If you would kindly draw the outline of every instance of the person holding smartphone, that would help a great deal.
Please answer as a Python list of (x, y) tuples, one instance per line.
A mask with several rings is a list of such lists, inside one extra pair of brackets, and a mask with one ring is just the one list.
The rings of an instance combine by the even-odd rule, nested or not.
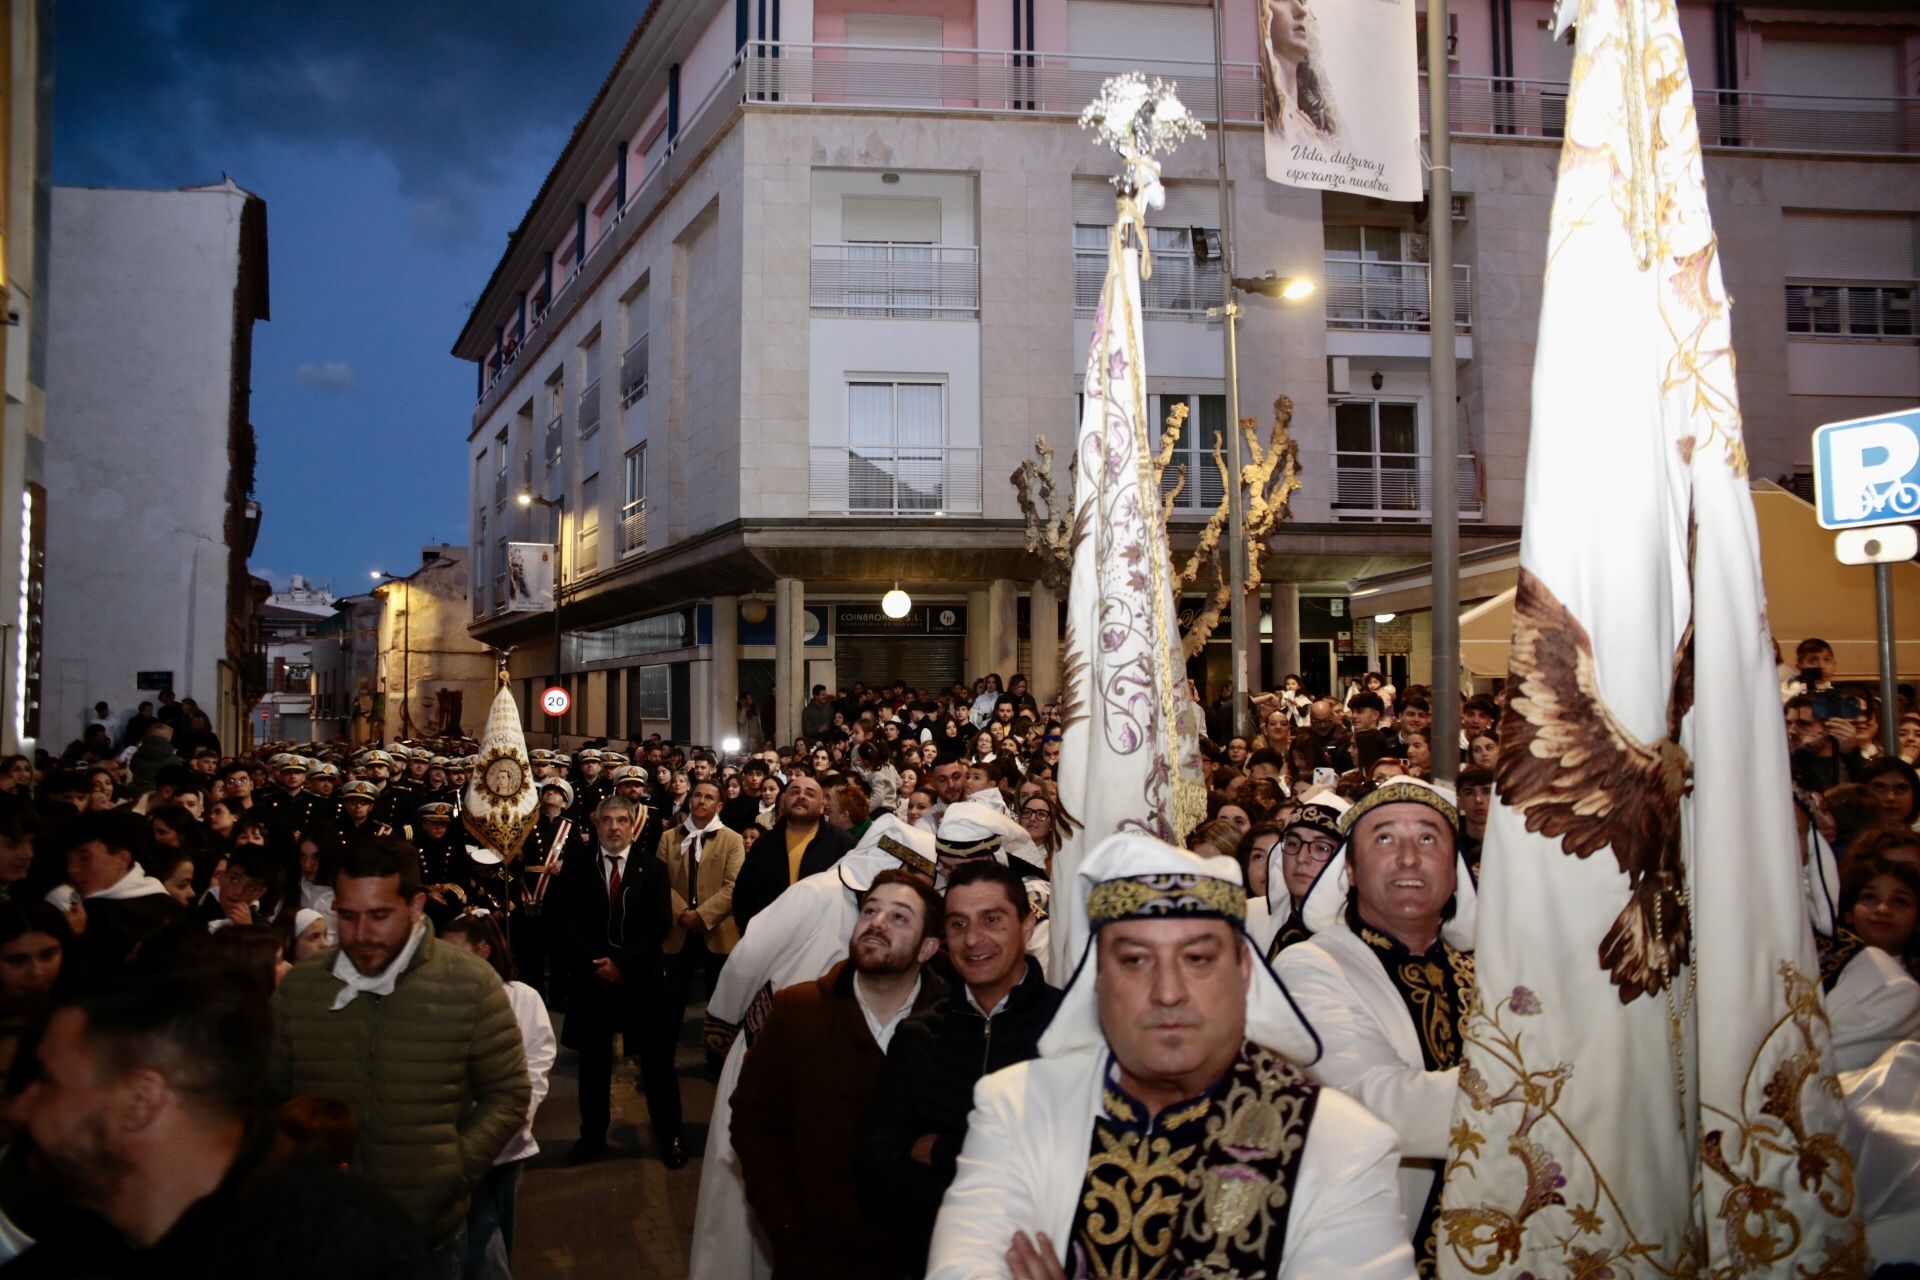
[(1793, 780), (1809, 791), (1825, 791), (1841, 783), (1857, 780), (1866, 763), (1860, 756), (1858, 727), (1864, 712), (1864, 701), (1856, 696), (1822, 693), (1795, 695), (1786, 702), (1785, 715)]

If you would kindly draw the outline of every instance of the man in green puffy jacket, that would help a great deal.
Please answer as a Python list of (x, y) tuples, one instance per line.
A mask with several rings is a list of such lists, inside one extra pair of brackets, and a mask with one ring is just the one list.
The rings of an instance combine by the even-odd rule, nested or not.
[(312, 1093), (340, 1100), (356, 1112), (360, 1135), (353, 1168), (398, 1201), (424, 1233), (432, 1249), (432, 1276), (460, 1277), (466, 1251), (465, 1224), (469, 1194), (528, 1116), (530, 1089), (520, 1032), (499, 978), (488, 963), (437, 942), (426, 920), (418, 854), (402, 841), (379, 838), (349, 847), (336, 871), (334, 908), (341, 945), (305, 960), (288, 973), (275, 996), (271, 1085), (280, 1097)]

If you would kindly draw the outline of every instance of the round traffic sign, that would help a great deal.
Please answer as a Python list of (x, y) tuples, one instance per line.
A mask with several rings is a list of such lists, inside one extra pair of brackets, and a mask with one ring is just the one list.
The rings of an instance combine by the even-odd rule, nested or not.
[(541, 704), (544, 711), (550, 717), (564, 716), (570, 708), (571, 699), (566, 689), (558, 686), (552, 686), (544, 690), (541, 696)]

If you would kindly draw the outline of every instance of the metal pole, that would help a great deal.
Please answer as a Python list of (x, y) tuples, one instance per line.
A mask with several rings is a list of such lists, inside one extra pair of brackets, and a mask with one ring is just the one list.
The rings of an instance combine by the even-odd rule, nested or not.
[(403, 666), (402, 689), (402, 738), (411, 738), (410, 715), (410, 583), (402, 579), (403, 591)]
[(1883, 750), (1890, 759), (1898, 756), (1897, 733), (1898, 712), (1892, 607), (1891, 570), (1889, 563), (1879, 562), (1874, 565), (1880, 680), (1880, 709), (1879, 716)]
[(1228, 618), (1234, 735), (1247, 736), (1251, 731), (1248, 660), (1249, 645), (1258, 634), (1258, 626), (1247, 600), (1246, 584), (1250, 577), (1242, 477), (1242, 446), (1237, 378), (1237, 305), (1233, 286), (1234, 264), (1225, 107), (1223, 49), (1223, 0), (1213, 0), (1214, 74), (1222, 280), (1222, 314), (1226, 373), (1227, 424), (1229, 472), (1228, 499), (1229, 576), (1231, 580)]
[(1459, 761), (1459, 561), (1457, 441), (1454, 407), (1456, 382), (1451, 213), (1452, 197), (1447, 39), (1449, 22), (1447, 0), (1429, 0), (1426, 31), (1431, 159), (1431, 196), (1428, 213), (1431, 338), (1430, 373), (1431, 426), (1429, 460), (1432, 477), (1431, 549), (1433, 618), (1431, 754), (1435, 780), (1451, 786), (1457, 776)]
[[(563, 562), (563, 537), (564, 493), (553, 505), (555, 578), (553, 601), (553, 669), (552, 686), (559, 686), (562, 669), (562, 625), (560, 611), (564, 579)], [(561, 717), (550, 717), (552, 724), (552, 748), (557, 751), (560, 747), (561, 739), (560, 731)]]

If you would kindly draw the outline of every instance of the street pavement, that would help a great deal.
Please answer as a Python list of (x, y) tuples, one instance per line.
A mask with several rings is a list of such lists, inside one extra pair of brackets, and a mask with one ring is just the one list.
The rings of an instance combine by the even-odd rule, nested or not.
[(689, 1009), (676, 1056), (685, 1114), (685, 1142), (693, 1157), (683, 1170), (668, 1171), (660, 1160), (632, 1059), (616, 1060), (608, 1156), (577, 1168), (567, 1167), (566, 1155), (578, 1132), (578, 1058), (563, 1048), (551, 1076), (551, 1090), (536, 1116), (534, 1133), (542, 1148), (523, 1172), (518, 1194), (513, 1270), (516, 1280), (646, 1280), (685, 1277), (705, 1142), (715, 1089), (699, 1042), (703, 1003)]

